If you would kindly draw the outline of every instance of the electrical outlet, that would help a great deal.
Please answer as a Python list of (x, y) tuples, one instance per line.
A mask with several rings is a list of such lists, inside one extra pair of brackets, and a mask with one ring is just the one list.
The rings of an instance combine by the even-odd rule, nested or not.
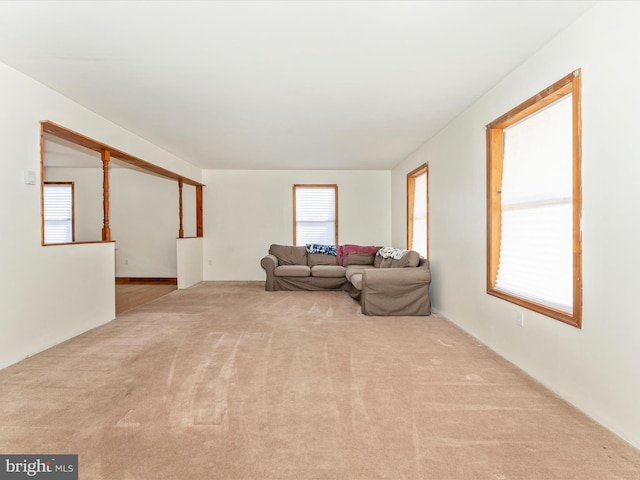
[(522, 327), (524, 326), (524, 312), (519, 310), (516, 312), (515, 321), (516, 319), (516, 325)]

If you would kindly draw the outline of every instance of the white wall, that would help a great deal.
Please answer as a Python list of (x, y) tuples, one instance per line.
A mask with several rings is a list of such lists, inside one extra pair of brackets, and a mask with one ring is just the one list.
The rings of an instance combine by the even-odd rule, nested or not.
[(200, 173), (198, 169), (110, 122), (0, 62), (0, 130), (4, 132), (0, 137), (0, 163), (2, 170), (0, 177), (0, 261), (2, 268), (0, 283), (0, 368), (115, 318), (114, 272), (114, 243), (61, 246), (41, 246), (40, 189), (38, 185), (24, 185), (23, 170), (40, 172), (40, 120), (50, 120), (190, 178), (199, 181)]
[(182, 198), (183, 200), (183, 223), (184, 237), (195, 237), (197, 232), (196, 231), (196, 190), (194, 186), (185, 184), (183, 186)]
[[(429, 161), (431, 257), (433, 273), (432, 291), (434, 308), (598, 421), (638, 447), (640, 442), (640, 317), (637, 312), (637, 273), (640, 269), (640, 227), (635, 210), (640, 203), (637, 182), (640, 177), (640, 157), (638, 146), (640, 99), (637, 80), (640, 76), (640, 62), (636, 61), (640, 42), (640, 2), (601, 2), (484, 96), (393, 172), (393, 237), (399, 244), (404, 238), (405, 174), (422, 163)], [(580, 330), (526, 310), (524, 328), (515, 325), (516, 306), (486, 294), (485, 125), (576, 68), (583, 68), (583, 265), (584, 289), (583, 329)]]
[(203, 279), (203, 238), (180, 238), (176, 240), (177, 256), (177, 280), (179, 289), (186, 289), (202, 281)]
[(203, 247), (205, 280), (265, 280), (265, 275), (260, 265), (260, 259), (267, 254), (271, 243), (293, 245), (292, 184), (321, 183), (338, 184), (339, 230), (339, 244), (349, 243), (369, 245), (389, 245), (391, 240), (390, 221), (391, 192), (390, 171), (276, 171), (208, 170), (203, 173), (203, 181), (207, 186), (204, 190), (204, 242)]
[(177, 277), (177, 266), (176, 240), (179, 229), (179, 191), (177, 181), (126, 168), (115, 168), (110, 171), (110, 197), (111, 237), (116, 243), (116, 277)]

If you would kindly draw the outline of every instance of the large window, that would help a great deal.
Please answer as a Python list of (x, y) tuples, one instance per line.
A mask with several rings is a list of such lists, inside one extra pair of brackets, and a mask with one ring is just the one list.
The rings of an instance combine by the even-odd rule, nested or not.
[(332, 245), (338, 245), (338, 190), (337, 185), (293, 185), (293, 219), (294, 245), (304, 245), (308, 243), (314, 243)]
[(69, 243), (74, 242), (74, 184), (71, 182), (44, 182), (43, 198), (44, 214), (43, 213), (44, 229), (44, 244)]
[(422, 256), (428, 258), (428, 165), (424, 164), (411, 172), (407, 176), (407, 248), (418, 252)]
[(488, 293), (577, 327), (581, 327), (582, 291), (581, 264), (581, 160), (580, 71), (577, 70), (499, 118), (487, 126), (488, 200)]

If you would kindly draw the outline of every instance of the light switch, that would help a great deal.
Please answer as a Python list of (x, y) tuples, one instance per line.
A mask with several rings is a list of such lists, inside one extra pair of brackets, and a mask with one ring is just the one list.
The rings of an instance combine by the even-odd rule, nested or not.
[(35, 171), (25, 170), (23, 172), (23, 178), (24, 184), (29, 185), (35, 185), (37, 180)]

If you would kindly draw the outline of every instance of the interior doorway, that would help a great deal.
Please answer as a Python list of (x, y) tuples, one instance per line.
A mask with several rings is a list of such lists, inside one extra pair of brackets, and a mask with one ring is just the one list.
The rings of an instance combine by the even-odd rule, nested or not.
[(162, 297), (176, 290), (178, 284), (167, 282), (162, 282), (140, 279), (141, 280), (123, 282), (121, 281), (116, 281), (115, 292), (116, 290), (116, 316)]

